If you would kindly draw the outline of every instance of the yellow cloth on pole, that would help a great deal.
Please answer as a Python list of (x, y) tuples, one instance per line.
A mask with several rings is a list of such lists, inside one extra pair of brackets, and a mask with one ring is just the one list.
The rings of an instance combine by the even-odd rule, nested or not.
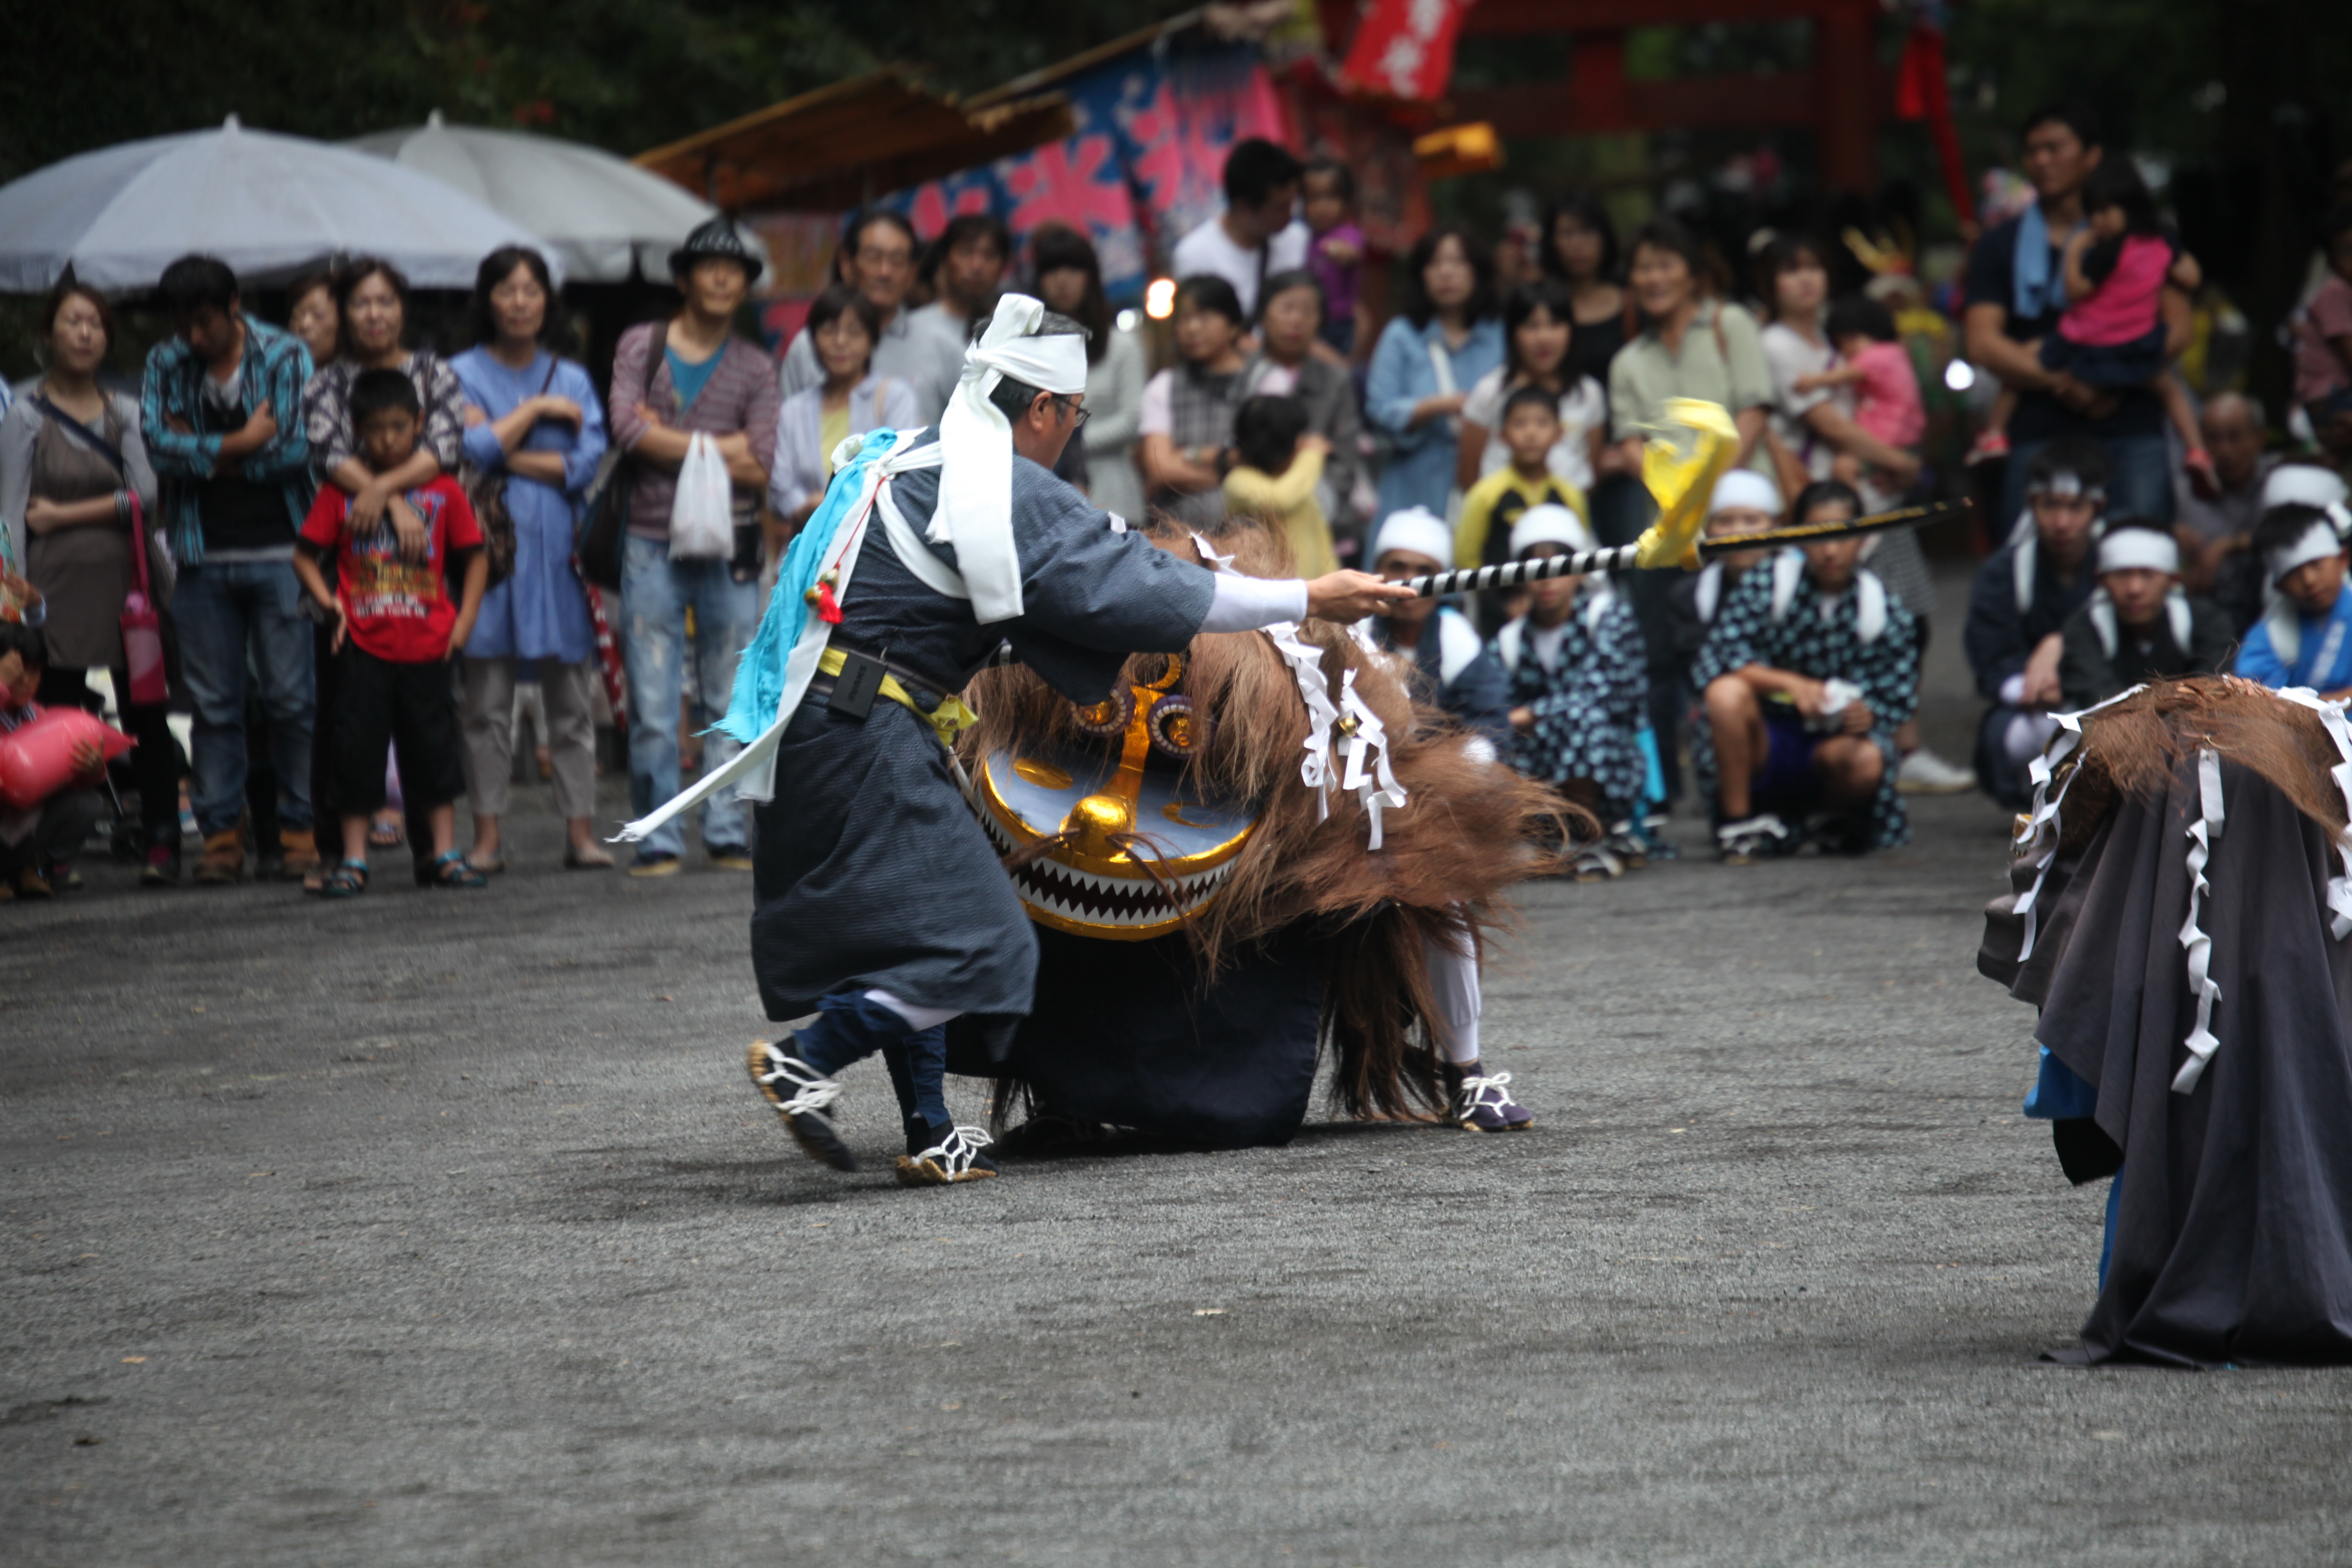
[(1687, 452), (1677, 441), (1654, 437), (1644, 445), (1642, 479), (1659, 508), (1658, 519), (1637, 539), (1637, 565), (1647, 568), (1680, 567), (1695, 571), (1699, 565), (1697, 546), (1717, 484), (1737, 458), (1739, 439), (1736, 426), (1723, 406), (1696, 399), (1668, 399), (1664, 409), (1670, 423), (1690, 433), (1692, 439)]

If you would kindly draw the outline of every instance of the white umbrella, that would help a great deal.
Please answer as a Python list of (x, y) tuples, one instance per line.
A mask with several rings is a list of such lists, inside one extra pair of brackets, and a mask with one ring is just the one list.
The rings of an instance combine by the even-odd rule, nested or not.
[(392, 262), (420, 288), (469, 288), (481, 258), (503, 245), (541, 245), (539, 236), (445, 184), (368, 154), (310, 140), (245, 129), (233, 114), (220, 129), (138, 141), (78, 155), (0, 187), (0, 291), (37, 292), (53, 285), (69, 261), (79, 279), (105, 290), (151, 288), (170, 261), (191, 251), (216, 256), (243, 279), (278, 277), (334, 254), (372, 255)]
[[(446, 123), (436, 110), (425, 125), (371, 134), (348, 143), (446, 184), (540, 234), (577, 281), (621, 282), (631, 277), (632, 262), (652, 281), (668, 279), (668, 257), (692, 229), (719, 212), (669, 180), (598, 148), (526, 133)], [(766, 250), (754, 235), (739, 230), (763, 258)]]

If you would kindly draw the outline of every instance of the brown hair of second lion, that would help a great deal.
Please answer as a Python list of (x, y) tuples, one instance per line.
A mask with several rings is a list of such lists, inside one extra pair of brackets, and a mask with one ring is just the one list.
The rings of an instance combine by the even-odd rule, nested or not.
[[(1216, 900), (1184, 928), (1208, 967), (1300, 921), (1328, 921), (1337, 936), (1326, 994), (1326, 1037), (1337, 1058), (1333, 1096), (1349, 1113), (1406, 1117), (1444, 1105), (1443, 1066), (1427, 1022), (1436, 1016), (1426, 976), (1423, 937), (1446, 934), (1482, 944), (1508, 921), (1498, 898), (1510, 885), (1550, 868), (1558, 843), (1599, 833), (1591, 816), (1543, 786), (1470, 753), (1470, 737), (1437, 710), (1417, 703), (1391, 662), (1369, 653), (1340, 626), (1309, 621), (1300, 638), (1321, 651), (1327, 688), (1336, 700), (1346, 671), (1389, 735), (1392, 768), (1409, 804), (1383, 814), (1383, 847), (1369, 850), (1369, 817), (1353, 795), (1333, 792), (1325, 810), (1299, 776), (1308, 715), (1290, 668), (1258, 632), (1200, 636), (1192, 642), (1180, 690), (1214, 724), (1209, 743), (1190, 769), (1195, 788), (1215, 798), (1259, 803), (1258, 823)], [(1080, 751), (1106, 744), (1075, 728), (1070, 705), (1024, 668), (985, 671), (966, 694), (982, 720), (959, 741), (969, 765), (996, 751), (1056, 745)], [(1281, 540), (1255, 523), (1229, 521), (1211, 542), (1248, 575), (1286, 576), (1290, 563)], [(1153, 527), (1153, 543), (1197, 560), (1187, 531)], [(1135, 658), (1123, 674), (1139, 684), (1161, 670), (1161, 654)]]
[(2119, 796), (2127, 793), (2147, 801), (2159, 800), (2183, 762), (2207, 747), (2260, 774), (2332, 836), (2341, 836), (2348, 827), (2344, 801), (2330, 774), (2342, 760), (2315, 711), (2245, 681), (2229, 678), (2194, 677), (2159, 682), (2084, 719), (2078, 775), (2068, 789), (2062, 848), (2078, 853)]

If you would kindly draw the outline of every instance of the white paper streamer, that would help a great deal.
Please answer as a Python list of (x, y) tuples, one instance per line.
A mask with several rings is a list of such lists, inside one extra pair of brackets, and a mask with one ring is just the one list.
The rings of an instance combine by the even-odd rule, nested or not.
[(2188, 978), (2197, 998), (2194, 1026), (2184, 1043), (2190, 1055), (2172, 1081), (2172, 1092), (2186, 1095), (2193, 1090), (2220, 1043), (2210, 1028), (2213, 1008), (2221, 995), (2219, 985), (2210, 978), (2212, 938), (2199, 926), (2203, 900), (2211, 891), (2204, 871), (2210, 861), (2213, 841), (2221, 833), (2225, 817), (2219, 754), (2209, 748), (2200, 748), (2198, 754), (2200, 816), (2187, 829), (2190, 844), (2185, 859), (2191, 884), (2188, 913), (2179, 936), (2186, 953)]
[[(2082, 711), (2051, 716), (2059, 728), (2044, 753), (2030, 763), (2029, 773), (2035, 786), (2030, 815), (2014, 837), (2015, 854), (2021, 858), (2039, 850), (2034, 881), (2014, 909), (2024, 920), (2020, 964), (2032, 955), (2038, 935), (2037, 900), (2063, 836), (2059, 816), (2063, 800), (2075, 775), (2070, 774), (2053, 799), (2048, 791), (2057, 765), (2081, 743), (2083, 718), (2147, 689), (2143, 683)], [(2049, 838), (2045, 848), (2041, 843), (2045, 831)]]
[[(2340, 761), (2330, 773), (2345, 803), (2348, 818), (2352, 816), (2352, 724), (2348, 724), (2343, 706), (2324, 701), (2309, 688), (2291, 688), (2279, 690), (2274, 694), (2315, 711), (2337, 750)], [(2333, 939), (2341, 942), (2352, 934), (2352, 830), (2335, 841), (2341, 871), (2328, 881), (2326, 891)]]
[[(1357, 791), (1369, 820), (1368, 849), (1378, 850), (1383, 844), (1382, 811), (1405, 805), (1408, 796), (1393, 775), (1384, 725), (1354, 690), (1355, 670), (1344, 672), (1340, 704), (1333, 704), (1322, 668), (1322, 650), (1303, 639), (1297, 623), (1285, 622), (1260, 628), (1290, 668), (1307, 710), (1309, 722), (1300, 768), (1301, 782), (1316, 795), (1319, 822), (1329, 818), (1329, 794), (1338, 787)], [(1233, 556), (1218, 554), (1205, 539), (1195, 533), (1192, 541), (1199, 554), (1216, 572), (1231, 573)], [(1335, 768), (1332, 748), (1333, 731), (1344, 724), (1348, 739), (1341, 764)], [(1360, 623), (1349, 630), (1361, 647), (1377, 656), (1381, 652)]]
[(1385, 807), (1403, 807), (1408, 796), (1394, 778), (1383, 724), (1353, 689), (1357, 671), (1350, 669), (1343, 673), (1341, 724), (1349, 731), (1342, 787), (1356, 791), (1369, 819), (1368, 850), (1380, 850), (1383, 842), (1382, 813)]

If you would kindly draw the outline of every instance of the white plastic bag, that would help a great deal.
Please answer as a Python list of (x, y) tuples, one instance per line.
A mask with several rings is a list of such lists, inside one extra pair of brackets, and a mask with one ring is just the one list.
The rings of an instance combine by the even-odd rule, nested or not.
[(715, 439), (706, 433), (694, 433), (679, 471), (670, 519), (670, 560), (730, 559), (733, 552), (732, 491), (727, 468)]

